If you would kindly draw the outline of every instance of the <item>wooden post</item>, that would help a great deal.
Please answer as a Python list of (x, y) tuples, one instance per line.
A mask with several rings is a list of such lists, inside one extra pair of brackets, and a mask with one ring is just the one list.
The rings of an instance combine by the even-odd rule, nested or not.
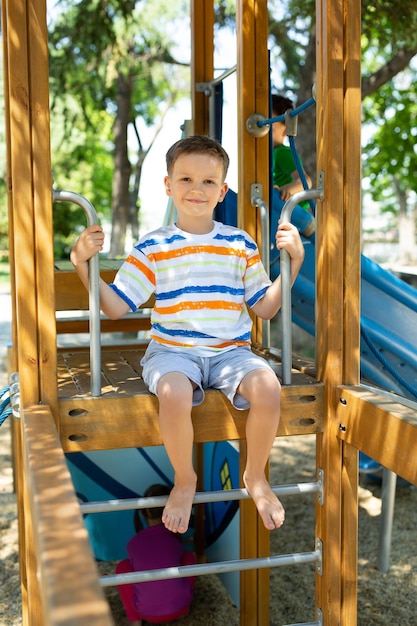
[[(42, 401), (57, 405), (55, 350), (56, 346), (53, 289), (53, 262), (51, 196), (52, 185), (49, 144), (48, 59), (46, 27), (46, 0), (28, 0), (24, 2), (6, 2), (2, 4), (4, 58), (7, 69), (5, 85), (7, 150), (8, 154), (8, 178), (10, 221), (10, 263), (13, 268), (12, 289), (14, 318), (13, 329), (13, 361), (20, 376), (20, 394), (21, 406)], [(23, 612), (24, 624), (42, 625), (41, 605), (30, 519), (25, 515), (26, 481), (23, 475), (17, 482), (24, 492), (18, 494), (20, 535)]]
[(324, 625), (343, 624), (350, 626), (356, 624), (357, 520), (357, 452), (338, 438), (339, 426), (336, 413), (339, 400), (337, 385), (344, 381), (359, 382), (359, 374), (360, 198), (360, 84), (360, 3), (356, 0), (317, 0), (317, 125), (318, 171), (324, 171), (325, 199), (318, 212), (317, 261), (317, 364), (318, 376), (325, 384), (325, 420), (324, 433), (317, 439), (317, 466), (324, 470), (324, 505), (317, 505), (317, 536), (323, 543), (323, 574), (317, 577), (317, 606), (323, 611)]
[(36, 318), (38, 342), (39, 400), (51, 407), (56, 420), (58, 402), (57, 395), (56, 370), (57, 363), (56, 353), (54, 274), (53, 224), (52, 213), (52, 172), (50, 148), (49, 81), (48, 60), (48, 37), (46, 19), (46, 0), (29, 0), (28, 25), (29, 61), (30, 115), (33, 203), (33, 229), (35, 261)]
[[(236, 19), (237, 43), (238, 139), (238, 174), (238, 223), (261, 245), (260, 221), (256, 210), (251, 204), (251, 184), (257, 183), (263, 186), (263, 197), (268, 199), (269, 180), (268, 171), (268, 135), (257, 139), (246, 130), (246, 120), (255, 113), (268, 116), (269, 71), (267, 45), (267, 0), (241, 0), (237, 5)], [(241, 623), (250, 626), (257, 624), (269, 624), (269, 570), (253, 570), (241, 574)], [(241, 558), (269, 555), (269, 533), (265, 529), (252, 501), (243, 501), (240, 506)], [(261, 343), (261, 320), (255, 322), (253, 337), (254, 341)], [(241, 472), (245, 463), (245, 448), (241, 444)]]
[(193, 134), (200, 134), (209, 135), (209, 102), (208, 98), (204, 93), (197, 91), (196, 86), (197, 83), (212, 81), (214, 73), (214, 9), (212, 0), (192, 0), (191, 7), (191, 31), (192, 43), (191, 47), (192, 51), (191, 66), (192, 86)]

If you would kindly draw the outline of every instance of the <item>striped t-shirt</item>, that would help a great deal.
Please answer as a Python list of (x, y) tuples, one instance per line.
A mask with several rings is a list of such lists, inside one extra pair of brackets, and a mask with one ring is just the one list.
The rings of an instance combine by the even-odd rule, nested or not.
[(127, 302), (133, 311), (155, 294), (155, 303), (151, 317), (151, 337), (157, 342), (177, 348), (192, 348), (198, 355), (205, 356), (238, 346), (250, 345), (250, 339), (252, 323), (247, 308), (256, 304), (264, 295), (271, 282), (261, 262), (257, 245), (248, 234), (237, 228), (213, 221), (213, 229), (209, 234), (198, 235), (185, 232), (173, 225), (162, 227), (142, 237), (135, 246), (119, 270), (111, 287)]

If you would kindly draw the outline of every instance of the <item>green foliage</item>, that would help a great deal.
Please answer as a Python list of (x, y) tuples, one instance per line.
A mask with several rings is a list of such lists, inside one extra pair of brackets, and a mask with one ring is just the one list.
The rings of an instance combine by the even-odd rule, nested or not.
[[(130, 117), (131, 126), (140, 118), (148, 127), (158, 122), (165, 103), (173, 103), (187, 91), (188, 74), (175, 61), (173, 34), (188, 13), (189, 3), (185, 0), (150, 2), (134, 0), (62, 0), (57, 4), (62, 12), (52, 26), (50, 38), (51, 62), (51, 98), (55, 132), (60, 127), (59, 140), (54, 141), (54, 175), (60, 187), (66, 185), (75, 190), (82, 189), (106, 217), (109, 212), (113, 151), (111, 123), (117, 108), (117, 78), (122, 75), (133, 88)], [(403, 68), (392, 70), (392, 59), (403, 50), (417, 48), (417, 11), (415, 3), (402, 0), (378, 0), (371, 2), (361, 1), (363, 67), (363, 78), (368, 79), (386, 67), (385, 86), (364, 101), (364, 125), (375, 124), (377, 129), (364, 151), (364, 174), (370, 177), (374, 196), (394, 210), (393, 180), (404, 189), (410, 188), (415, 160), (415, 87), (415, 77), (406, 87), (393, 83), (392, 76)], [(294, 93), (307, 92), (314, 80), (309, 62), (314, 48), (315, 0), (268, 0), (271, 57), (272, 63), (279, 71), (280, 85), (275, 86)], [(215, 0), (217, 28), (234, 26), (236, 0)], [(132, 160), (141, 160), (147, 152), (138, 134), (138, 149)]]
[[(91, 111), (88, 122), (81, 114), (78, 101), (69, 94), (64, 94), (55, 104), (54, 113), (51, 117), (51, 147), (54, 188), (73, 191), (84, 196), (93, 204), (101, 220), (109, 220), (111, 213), (111, 183), (113, 171), (113, 158), (111, 144), (112, 116), (105, 111)], [(73, 233), (86, 224), (86, 219), (82, 209), (73, 204), (55, 202), (53, 209), (54, 235), (54, 246), (55, 258), (66, 258), (74, 241)]]
[[(8, 239), (8, 213), (6, 175), (6, 149), (0, 151), (0, 260), (4, 257), (8, 257), (8, 250), (9, 246)], [(1, 50), (0, 55), (0, 112), (0, 145), (5, 147), (5, 122), (4, 99), (3, 66), (3, 56)]]
[(362, 33), (368, 42), (378, 42), (378, 47), (381, 49), (388, 47), (393, 51), (398, 50), (405, 46), (414, 46), (417, 40), (416, 36), (417, 14), (415, 2), (407, 2), (403, 0), (376, 0), (369, 2), (362, 0)]
[[(143, 146), (136, 120), (141, 119), (146, 126), (151, 127), (158, 122), (167, 106), (172, 104), (189, 90), (189, 69), (185, 70), (172, 57), (172, 35), (189, 8), (186, 0), (161, 0), (157, 3), (140, 1), (123, 2), (100, 0), (61, 0), (58, 5), (59, 12), (49, 30), (52, 148), (53, 172), (57, 186), (82, 193), (92, 202), (102, 217), (111, 220), (112, 181), (115, 165), (115, 150), (120, 150), (120, 143), (115, 142), (113, 127), (125, 88), (132, 91), (129, 95), (130, 109), (126, 123), (132, 126), (137, 142), (137, 151), (132, 150), (132, 141), (128, 147), (129, 160), (143, 162), (147, 148)], [(74, 223), (84, 223), (77, 208), (66, 208), (65, 215), (69, 223), (67, 228), (63, 219), (55, 218), (55, 227), (60, 234), (60, 246), (65, 254), (68, 247), (66, 233), (73, 230)], [(129, 189), (133, 205), (137, 204), (133, 192)], [(131, 176), (132, 190), (139, 186)], [(125, 144), (129, 140), (126, 129)]]
[(410, 68), (400, 76), (401, 80), (392, 81), (379, 90), (375, 97), (365, 99), (363, 108), (365, 121), (372, 122), (375, 127), (375, 132), (364, 148), (364, 152), (367, 156), (363, 164), (363, 174), (370, 178), (371, 187), (370, 191), (373, 199), (379, 201), (385, 210), (396, 211), (395, 193), (401, 193), (407, 195), (416, 188), (417, 154), (416, 148), (417, 140), (417, 72)]

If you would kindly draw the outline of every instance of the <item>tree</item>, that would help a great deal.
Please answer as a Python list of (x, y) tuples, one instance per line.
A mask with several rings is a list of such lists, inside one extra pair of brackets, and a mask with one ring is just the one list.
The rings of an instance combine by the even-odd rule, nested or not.
[[(86, 125), (77, 100), (69, 93), (65, 93), (55, 102), (54, 113), (51, 118), (51, 150), (53, 157), (53, 172), (54, 188), (75, 191), (89, 199), (96, 208), (100, 219), (108, 220), (111, 215), (111, 202), (110, 191), (114, 166), (112, 152), (112, 132), (113, 118), (106, 110), (91, 111), (90, 116), (91, 123)], [(54, 250), (55, 258), (68, 258), (70, 249), (74, 242), (74, 233), (87, 223), (83, 210), (73, 203), (55, 202), (53, 211), (54, 233)], [(100, 133), (96, 132), (95, 128), (100, 128)], [(72, 129), (69, 133), (67, 126)]]
[(368, 97), (364, 103), (364, 119), (372, 121), (375, 131), (364, 148), (364, 152), (367, 156), (363, 165), (363, 174), (369, 178), (371, 197), (379, 203), (382, 211), (398, 216), (399, 245), (400, 255), (399, 262), (403, 264), (416, 264), (417, 258), (416, 241), (415, 237), (417, 218), (417, 200), (415, 179), (417, 168), (417, 153), (415, 148), (417, 139), (417, 71), (411, 67), (402, 73), (401, 80), (394, 80), (384, 85), (373, 99)]
[[(406, 3), (402, 0), (377, 0), (371, 3), (362, 0), (362, 98), (364, 102), (364, 124), (377, 124), (378, 129), (372, 140), (364, 148), (364, 171), (371, 179), (373, 197), (383, 204), (383, 210), (394, 212), (399, 215), (400, 248), (403, 253), (403, 260), (415, 259), (416, 201), (414, 180), (416, 168), (415, 137), (415, 88), (416, 70), (407, 88), (400, 89), (395, 77), (402, 80), (412, 66), (412, 61), (417, 53), (417, 8), (415, 3)], [(271, 75), (272, 89), (282, 91), (300, 105), (312, 96), (312, 87), (315, 81), (315, 13), (316, 7), (315, 0), (269, 0), (269, 32), (271, 56)], [(297, 149), (300, 153), (305, 168), (311, 174), (316, 173), (315, 110), (313, 106), (298, 117)], [(217, 13), (220, 26), (233, 24), (235, 5), (232, 0), (219, 0)], [(390, 113), (389, 120), (384, 117), (386, 112)]]
[[(138, 198), (142, 165), (161, 126), (161, 122), (167, 110), (186, 93), (190, 81), (182, 65), (171, 56), (173, 44), (169, 34), (174, 32), (176, 23), (189, 13), (185, 0), (162, 0), (158, 3), (109, 0), (81, 0), (76, 4), (68, 0), (61, 0), (59, 7), (61, 11), (50, 30), (50, 64), (52, 103), (52, 112), (63, 93), (70, 92), (79, 104), (83, 124), (96, 130), (94, 114), (102, 110), (114, 116), (113, 134), (114, 170), (112, 185), (112, 231), (110, 256), (124, 255), (124, 240), (128, 224), (137, 232)], [(146, 147), (141, 139), (137, 122), (139, 117), (149, 126), (156, 124), (154, 136)], [(136, 137), (137, 146), (134, 155), (129, 143)], [(74, 123), (66, 130), (73, 133)], [(78, 115), (76, 124), (81, 123)]]
[[(362, 98), (376, 94), (379, 88), (390, 81), (409, 65), (410, 61), (417, 53), (417, 37), (416, 33), (417, 11), (414, 3), (405, 3), (401, 0), (378, 0), (372, 3), (362, 1), (362, 51), (363, 55), (372, 48), (374, 57), (379, 62), (371, 67), (367, 65), (363, 65), (362, 88)], [(299, 105), (310, 98), (315, 78), (315, 0), (289, 0), (284, 9), (280, 0), (269, 0), (270, 37), (273, 48), (272, 63), (280, 59), (279, 67), (283, 68), (280, 89), (294, 95)], [(307, 171), (316, 172), (315, 133), (310, 130), (315, 128), (315, 112), (311, 108), (307, 113), (300, 115), (297, 145)]]
[[(7, 169), (6, 164), (6, 149), (0, 151), (0, 262), (5, 256), (7, 259), (9, 245), (8, 242), (8, 212), (7, 191), (7, 187), (6, 183), (7, 177), (6, 173)], [(6, 140), (5, 142), (4, 121), (5, 117), (4, 102), (4, 84), (3, 80), (0, 80), (0, 145), (5, 146)], [(1, 48), (0, 52), (1, 76), (3, 73), (3, 52)]]

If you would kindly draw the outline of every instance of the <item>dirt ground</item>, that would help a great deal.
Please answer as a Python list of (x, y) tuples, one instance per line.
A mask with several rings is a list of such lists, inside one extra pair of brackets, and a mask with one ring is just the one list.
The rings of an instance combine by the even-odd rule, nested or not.
[[(416, 534), (417, 488), (408, 486), (397, 486), (394, 525), (389, 573), (383, 574), (377, 568), (379, 526), (381, 505), (381, 488), (379, 483), (361, 476), (359, 513), (358, 626), (371, 626), (391, 624), (397, 626), (417, 626), (417, 563)], [(18, 534), (16, 514), (16, 499), (13, 490), (9, 426), (6, 421), (0, 430), (0, 626), (17, 626), (22, 624), (18, 560)], [(314, 565), (298, 565), (286, 568), (275, 568), (271, 573), (271, 626), (314, 621)], [(190, 614), (177, 623), (183, 626), (216, 626), (223, 625), (234, 626), (239, 624), (239, 613), (218, 578), (213, 575), (198, 578)], [(285, 524), (282, 529), (271, 534), (271, 554), (310, 551), (314, 549), (314, 495), (288, 496), (284, 501), (287, 513)], [(315, 480), (315, 439), (311, 436), (278, 439), (271, 455), (271, 483), (276, 484), (303, 482)], [(108, 588), (106, 592), (117, 626), (128, 626), (116, 589)], [(113, 573), (114, 564), (100, 564), (101, 573)], [(4, 366), (0, 372), (1, 389), (5, 384)]]

